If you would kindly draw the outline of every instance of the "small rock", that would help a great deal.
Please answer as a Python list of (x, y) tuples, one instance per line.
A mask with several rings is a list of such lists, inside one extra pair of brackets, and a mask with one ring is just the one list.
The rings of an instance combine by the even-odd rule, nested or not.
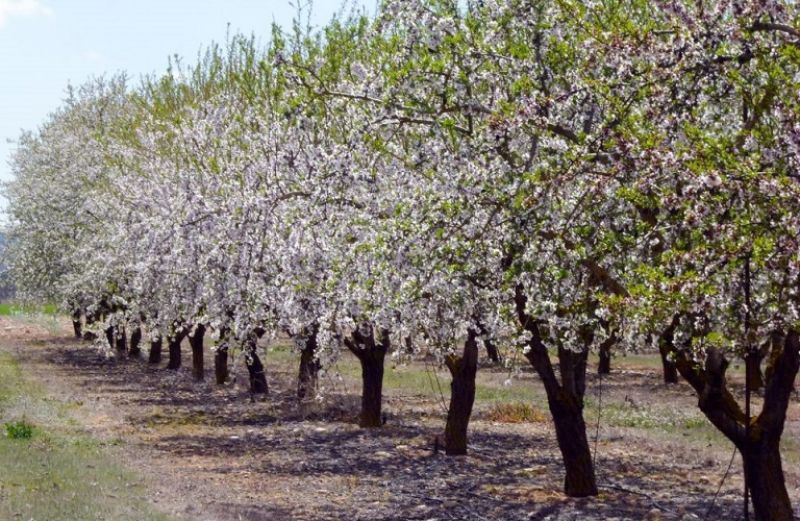
[(660, 510), (653, 508), (646, 515), (643, 519), (645, 520), (643, 521), (661, 521), (664, 519)]

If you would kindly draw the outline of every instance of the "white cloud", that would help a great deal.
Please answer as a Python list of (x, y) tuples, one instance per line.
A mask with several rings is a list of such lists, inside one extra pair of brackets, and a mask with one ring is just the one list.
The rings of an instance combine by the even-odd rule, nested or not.
[(50, 16), (53, 14), (53, 10), (40, 2), (39, 0), (0, 0), (0, 27), (4, 26), (7, 20), (16, 16), (21, 17)]

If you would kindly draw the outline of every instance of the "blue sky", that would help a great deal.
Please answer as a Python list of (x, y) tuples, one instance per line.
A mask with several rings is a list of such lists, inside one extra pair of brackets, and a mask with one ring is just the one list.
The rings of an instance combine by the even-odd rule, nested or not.
[[(297, 11), (288, 0), (21, 0), (0, 0), (0, 180), (8, 180), (11, 176), (8, 159), (14, 145), (6, 141), (18, 138), (21, 129), (35, 129), (62, 100), (68, 83), (79, 84), (89, 77), (125, 70), (134, 81), (142, 75), (166, 69), (168, 56), (177, 54), (192, 62), (200, 49), (213, 41), (224, 42), (229, 24), (232, 32), (253, 33), (265, 42), (273, 21), (288, 27)], [(313, 6), (312, 24), (321, 25), (342, 7), (342, 0), (316, 0)], [(356, 0), (357, 4), (374, 8), (375, 0)]]

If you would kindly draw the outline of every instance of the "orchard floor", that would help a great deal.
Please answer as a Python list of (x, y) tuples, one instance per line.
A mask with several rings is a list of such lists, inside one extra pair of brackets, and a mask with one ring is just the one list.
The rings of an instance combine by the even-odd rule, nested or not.
[[(590, 378), (586, 416), (595, 455), (601, 494), (595, 498), (574, 500), (561, 494), (563, 472), (540, 381), (524, 367), (516, 373), (486, 364), (479, 371), (478, 397), (470, 429), (470, 455), (456, 458), (434, 452), (433, 439), (443, 431), (449, 379), (446, 373), (421, 361), (396, 367), (388, 359), (384, 407), (388, 420), (383, 428), (366, 432), (354, 425), (359, 402), (357, 365), (348, 356), (322, 378), (325, 400), (300, 405), (294, 397), (297, 358), (284, 343), (268, 348), (265, 358), (271, 393), (265, 398), (251, 398), (246, 386), (247, 378), (241, 359), (234, 362), (235, 381), (221, 388), (213, 384), (212, 353), (207, 352), (206, 382), (193, 382), (189, 366), (174, 373), (139, 360), (111, 360), (95, 348), (69, 337), (66, 323), (0, 316), (0, 351), (16, 358), (26, 379), (40, 384), (51, 399), (62, 403), (88, 436), (114, 446), (114, 458), (143, 478), (148, 507), (179, 520), (488, 520), (741, 519), (741, 459), (737, 456), (712, 508), (712, 501), (731, 459), (733, 446), (716, 433), (697, 409), (696, 398), (686, 384), (667, 386), (661, 384), (657, 357), (647, 356), (615, 357), (611, 376)], [(800, 405), (792, 403), (783, 443), (784, 470), (793, 505), (800, 506)], [(502, 410), (504, 403), (527, 404), (520, 412)], [(190, 350), (184, 346), (184, 363), (191, 364)]]

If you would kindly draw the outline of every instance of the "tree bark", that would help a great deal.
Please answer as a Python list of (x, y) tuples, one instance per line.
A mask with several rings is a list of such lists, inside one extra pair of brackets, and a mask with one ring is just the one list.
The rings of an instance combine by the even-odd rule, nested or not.
[(793, 329), (784, 334), (776, 335), (782, 342), (773, 339), (770, 361), (761, 412), (746, 425), (746, 415), (727, 388), (725, 374), (729, 363), (718, 349), (709, 347), (704, 365), (698, 364), (683, 350), (673, 348), (677, 367), (681, 374), (697, 392), (699, 407), (715, 427), (737, 446), (744, 460), (745, 476), (753, 503), (756, 521), (781, 521), (793, 519), (792, 508), (785, 485), (779, 447), (795, 379), (800, 368), (800, 334)]
[(229, 376), (228, 359), (228, 345), (222, 345), (217, 347), (214, 358), (215, 368), (215, 377), (217, 385), (224, 385), (227, 381)]
[(176, 370), (180, 369), (182, 363), (181, 354), (181, 344), (184, 338), (187, 336), (188, 332), (184, 326), (180, 332), (175, 332), (168, 339), (169, 360), (168, 362), (167, 369), (172, 370)]
[(749, 382), (748, 383), (751, 391), (760, 391), (764, 386), (764, 374), (761, 368), (761, 364), (764, 357), (760, 351), (755, 351), (745, 359), (745, 364), (750, 366), (746, 372), (749, 378)]
[(112, 326), (108, 326), (104, 331), (106, 339), (108, 343), (110, 349), (114, 349), (116, 344), (115, 341), (115, 334), (114, 327)]
[(675, 384), (679, 383), (678, 371), (675, 363), (668, 358), (667, 354), (662, 351), (661, 356), (663, 372), (663, 380), (665, 384)]
[(245, 342), (245, 360), (249, 375), (250, 387), (251, 394), (268, 394), (268, 384), (266, 378), (264, 367), (257, 353), (257, 335), (251, 334)]
[(677, 365), (673, 359), (671, 354), (673, 350), (674, 338), (674, 333), (677, 326), (677, 321), (672, 321), (674, 322), (663, 331), (659, 339), (659, 350), (662, 363), (663, 373), (663, 380), (665, 384), (676, 384), (679, 382)]
[(390, 346), (389, 332), (385, 330), (381, 331), (381, 339), (376, 341), (372, 327), (366, 335), (357, 330), (352, 333), (352, 338), (345, 340), (345, 344), (360, 361), (362, 376), (362, 388), (361, 411), (359, 419), (359, 426), (363, 428), (375, 428), (383, 426), (382, 415), (382, 390), (385, 356)]
[(497, 364), (501, 363), (501, 359), (496, 345), (488, 338), (483, 341), (486, 351), (488, 357), (493, 363)]
[(133, 331), (131, 335), (128, 354), (130, 358), (139, 358), (141, 355), (141, 346), (142, 332), (141, 327), (136, 327)]
[(81, 309), (76, 309), (72, 312), (71, 316), (74, 333), (76, 339), (81, 339), (83, 336), (82, 330), (81, 315)]
[(204, 379), (204, 359), (203, 344), (205, 332), (205, 326), (201, 324), (195, 326), (194, 335), (189, 337), (189, 341), (192, 349), (192, 370), (193, 378), (199, 381)]
[[(85, 324), (86, 328), (91, 327), (96, 322), (96, 318), (95, 314), (87, 312), (85, 316)], [(87, 341), (93, 341), (97, 339), (97, 335), (93, 332), (89, 331), (85, 331), (83, 334), (83, 339)]]
[(605, 343), (600, 346), (599, 353), (599, 357), (598, 374), (605, 375), (610, 374), (611, 370), (611, 355), (610, 346), (606, 346)]
[(497, 364), (501, 363), (501, 358), (496, 344), (490, 339), (488, 334), (488, 330), (480, 320), (477, 325), (479, 330), (480, 334), (484, 336), (483, 342), (486, 350), (487, 356), (493, 363)]
[(214, 356), (215, 375), (216, 383), (219, 385), (224, 385), (227, 381), (229, 377), (229, 369), (228, 365), (229, 351), (229, 341), (230, 329), (224, 325), (220, 330), (219, 336), (219, 340), (215, 349)]
[(156, 339), (151, 341), (148, 359), (148, 363), (153, 364), (157, 364), (161, 363), (162, 359), (162, 352), (163, 340), (160, 334)]
[(316, 394), (318, 383), (318, 374), (321, 367), (320, 363), (316, 356), (317, 345), (317, 329), (314, 325), (305, 340), (305, 346), (300, 355), (300, 364), (299, 369), (297, 395), (300, 400)]
[(792, 507), (785, 484), (778, 439), (768, 437), (757, 441), (743, 444), (740, 448), (743, 456), (744, 468), (748, 483), (756, 521), (790, 521), (794, 520)]
[(362, 374), (362, 390), (361, 411), (359, 421), (359, 426), (363, 428), (374, 428), (382, 426), (382, 420), (381, 416), (382, 406), (382, 387), (384, 371), (384, 353), (375, 351), (375, 352), (366, 353), (360, 359)]
[(557, 378), (547, 349), (542, 340), (538, 322), (526, 313), (527, 298), (522, 289), (518, 286), (515, 293), (515, 305), (520, 323), (531, 335), (526, 356), (543, 382), (548, 400), (549, 408), (555, 425), (558, 444), (565, 467), (564, 491), (567, 496), (574, 497), (594, 496), (598, 494), (593, 463), (587, 437), (583, 412), (588, 350), (584, 349), (580, 352), (574, 352), (559, 346), (558, 353), (561, 378), (560, 384)]
[(554, 422), (558, 442), (565, 466), (565, 494), (571, 497), (583, 497), (597, 495), (598, 491), (591, 453), (588, 441), (583, 413), (585, 388), (585, 380), (588, 351), (576, 352), (559, 347), (559, 359), (562, 383), (560, 388), (552, 397), (548, 392), (548, 403)]
[(127, 333), (125, 327), (115, 327), (116, 347), (117, 351), (121, 354), (125, 354), (128, 349), (128, 344)]
[(467, 433), (475, 398), (476, 387), (475, 383), (479, 350), (476, 331), (469, 329), (462, 356), (449, 356), (446, 360), (446, 364), (452, 376), (451, 385), (451, 394), (445, 433), (445, 451), (447, 455), (466, 455), (468, 443)]
[(566, 395), (561, 395), (552, 400), (548, 397), (549, 406), (554, 422), (558, 444), (560, 449), (565, 466), (565, 477), (564, 488), (565, 494), (571, 497), (581, 497), (598, 495), (591, 453), (586, 433), (586, 428), (583, 416), (583, 404), (575, 401), (573, 397)]

